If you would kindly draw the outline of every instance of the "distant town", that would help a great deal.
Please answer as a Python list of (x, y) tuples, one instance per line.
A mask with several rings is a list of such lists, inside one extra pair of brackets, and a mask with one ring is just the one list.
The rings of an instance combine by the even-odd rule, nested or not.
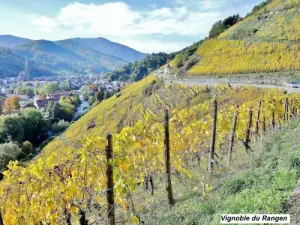
[[(79, 95), (82, 101), (89, 101), (90, 105), (91, 105), (97, 101), (107, 98), (117, 92), (125, 86), (128, 82), (113, 81), (111, 82), (101, 77), (101, 75), (87, 75), (83, 76), (73, 75), (65, 75), (41, 77), (32, 77), (30, 74), (30, 66), (28, 60), (25, 61), (24, 71), (20, 71), (18, 78), (5, 78), (0, 80), (0, 102), (1, 112), (3, 115), (16, 113), (25, 108), (36, 108), (43, 112), (50, 102), (59, 102), (62, 97), (66, 97), (73, 94)], [(11, 107), (5, 105), (6, 102), (12, 98), (18, 102)], [(100, 95), (100, 99), (97, 99), (97, 94)], [(103, 94), (99, 94), (100, 91)]]

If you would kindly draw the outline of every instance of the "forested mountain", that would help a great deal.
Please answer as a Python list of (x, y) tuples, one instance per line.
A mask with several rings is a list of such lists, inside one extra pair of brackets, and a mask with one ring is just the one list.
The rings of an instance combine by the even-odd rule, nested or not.
[(136, 81), (140, 80), (155, 70), (167, 63), (168, 60), (171, 59), (168, 54), (164, 53), (159, 53), (155, 54), (147, 55), (145, 59), (124, 65), (123, 67), (117, 70), (110, 72), (105, 75), (109, 80), (127, 80)]
[(49, 41), (45, 40), (39, 40), (37, 41), (33, 41), (27, 44), (13, 48), (12, 51), (16, 54), (37, 63), (42, 65), (54, 71), (59, 72), (72, 72), (83, 73), (88, 72), (99, 73), (109, 71), (113, 69), (117, 68), (126, 63), (121, 60), (114, 57), (105, 55), (90, 48), (84, 46), (75, 41), (69, 40), (54, 42)]
[(0, 46), (2, 47), (9, 48), (13, 48), (22, 45), (26, 44), (32, 41), (32, 40), (24, 38), (14, 36), (10, 35), (0, 35)]
[[(92, 73), (97, 74), (110, 71), (115, 70), (128, 63), (143, 59), (146, 55), (126, 46), (108, 40), (103, 38), (77, 38), (58, 41), (40, 40), (33, 40), (17, 37), (10, 35), (0, 35), (0, 46), (11, 50), (15, 54), (25, 59), (26, 58), (33, 63), (41, 65), (54, 73), (77, 73), (81, 74)], [(7, 76), (15, 76), (20, 72), (18, 68), (7, 65), (10, 69), (3, 70), (3, 74)], [(2, 67), (6, 67), (5, 63)]]
[(87, 46), (95, 50), (103, 53), (109, 55), (114, 56), (123, 60), (127, 62), (132, 62), (140, 60), (145, 58), (146, 56), (145, 54), (133, 49), (129, 47), (118, 43), (112, 42), (104, 38), (77, 38), (73, 39), (75, 40), (83, 45)]
[[(1, 78), (8, 77), (17, 77), (19, 73), (20, 72), (24, 70), (25, 60), (25, 59), (17, 55), (16, 55), (9, 50), (5, 48), (0, 47), (0, 76)], [(48, 69), (44, 67), (38, 65), (34, 63), (30, 63), (30, 72), (31, 76), (37, 77), (42, 76), (51, 76), (55, 74)]]
[(83, 58), (88, 62), (95, 67), (102, 65), (105, 69), (107, 71), (114, 70), (112, 69), (118, 68), (126, 63), (125, 61), (119, 58), (110, 55), (104, 54), (91, 48), (81, 44), (78, 42), (74, 40), (70, 39), (66, 40), (65, 40), (54, 42), (58, 45), (72, 52), (78, 56)]

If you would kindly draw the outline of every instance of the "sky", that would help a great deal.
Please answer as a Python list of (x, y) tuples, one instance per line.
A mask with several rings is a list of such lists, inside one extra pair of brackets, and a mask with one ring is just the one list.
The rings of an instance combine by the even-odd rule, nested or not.
[(217, 21), (225, 18), (230, 15), (237, 14), (244, 16), (263, 0), (122, 0), (79, 0), (75, 1), (63, 0), (0, 0), (0, 34), (9, 34), (36, 40), (41, 39), (54, 40), (58, 40), (76, 37), (103, 37), (115, 42), (121, 43), (146, 53), (160, 52), (160, 51), (169, 53), (180, 50), (208, 36), (208, 33), (212, 25)]

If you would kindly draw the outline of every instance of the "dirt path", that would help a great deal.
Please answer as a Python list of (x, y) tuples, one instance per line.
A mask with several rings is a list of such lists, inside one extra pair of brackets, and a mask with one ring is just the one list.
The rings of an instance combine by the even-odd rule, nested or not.
[(289, 93), (300, 93), (300, 88), (292, 88), (285, 86), (274, 85), (268, 84), (263, 84), (253, 83), (250, 81), (242, 81), (244, 82), (238, 81), (229, 80), (226, 78), (211, 78), (203, 77), (205, 78), (199, 77), (195, 77), (197, 78), (185, 78), (180, 80), (172, 81), (175, 83), (189, 85), (204, 85), (213, 86), (218, 84), (222, 84), (229, 85), (233, 87), (247, 86), (251, 86), (261, 88), (275, 88), (285, 90)]

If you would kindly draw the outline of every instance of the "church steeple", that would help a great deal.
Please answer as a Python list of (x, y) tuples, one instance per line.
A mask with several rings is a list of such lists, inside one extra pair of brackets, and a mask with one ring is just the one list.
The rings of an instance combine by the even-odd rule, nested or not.
[(26, 58), (25, 65), (25, 67), (24, 71), (25, 75), (24, 79), (28, 81), (30, 79), (29, 68), (28, 59)]
[(29, 64), (27, 58), (26, 58), (25, 63), (25, 67), (23, 72), (22, 70), (19, 74), (18, 79), (20, 81), (29, 81), (30, 79)]

